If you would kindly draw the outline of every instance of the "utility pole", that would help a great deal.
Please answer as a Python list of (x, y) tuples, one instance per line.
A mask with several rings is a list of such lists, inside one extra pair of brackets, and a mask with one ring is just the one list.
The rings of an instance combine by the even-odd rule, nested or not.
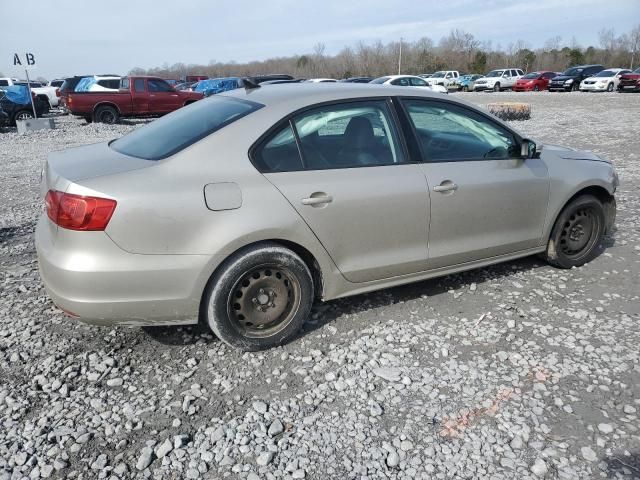
[(402, 51), (403, 39), (401, 36), (400, 38), (399, 56), (398, 63), (398, 75), (402, 74), (401, 73), (402, 55)]

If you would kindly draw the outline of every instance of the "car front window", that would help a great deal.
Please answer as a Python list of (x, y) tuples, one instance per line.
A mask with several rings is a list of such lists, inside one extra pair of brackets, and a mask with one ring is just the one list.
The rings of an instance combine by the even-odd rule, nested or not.
[(439, 72), (435, 72), (432, 76), (431, 74), (431, 78), (442, 78), (444, 77), (446, 72), (442, 71), (437, 71)]
[(369, 83), (376, 84), (382, 84), (389, 80), (391, 78), (387, 76), (383, 77), (380, 77), (370, 81)]
[(414, 126), (425, 160), (430, 162), (447, 161), (457, 161), (487, 159), (504, 159), (511, 158), (517, 153), (516, 143), (512, 134), (503, 128), (480, 114), (467, 109), (446, 103), (421, 100), (404, 100), (410, 119)]
[(502, 70), (495, 70), (490, 72), (485, 76), (488, 77), (500, 77), (502, 76), (504, 71)]
[(611, 77), (615, 76), (616, 73), (617, 72), (604, 70), (595, 75), (595, 77)]

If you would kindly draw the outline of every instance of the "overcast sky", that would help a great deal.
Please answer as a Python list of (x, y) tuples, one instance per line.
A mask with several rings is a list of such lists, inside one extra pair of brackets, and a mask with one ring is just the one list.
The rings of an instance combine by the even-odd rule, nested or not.
[(465, 30), (482, 41), (491, 40), (494, 47), (523, 39), (533, 47), (543, 46), (547, 39), (559, 35), (568, 43), (574, 36), (582, 46), (598, 44), (598, 31), (603, 28), (614, 28), (617, 34), (629, 32), (640, 20), (640, 0), (448, 0), (444, 1), (342, 0), (252, 0), (224, 1), (190, 0), (186, 1), (142, 0), (115, 2), (72, 0), (32, 0), (28, 2), (0, 0), (0, 73), (23, 77), (24, 73), (12, 68), (13, 51), (35, 53), (38, 67), (32, 76), (50, 78), (77, 74), (110, 73), (124, 74), (134, 67), (146, 68), (179, 62), (206, 64), (213, 60), (242, 62), (311, 52), (315, 43), (324, 42), (327, 54), (337, 53), (344, 46), (364, 42), (397, 40), (401, 36), (409, 42), (427, 35), (436, 42), (454, 28)]

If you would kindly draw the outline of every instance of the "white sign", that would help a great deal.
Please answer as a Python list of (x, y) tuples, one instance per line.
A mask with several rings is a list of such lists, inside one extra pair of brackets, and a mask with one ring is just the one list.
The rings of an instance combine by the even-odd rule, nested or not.
[(13, 60), (13, 66), (18, 68), (27, 69), (33, 69), (37, 68), (36, 65), (36, 59), (34, 54), (30, 52), (26, 52), (22, 55), (18, 53), (14, 53)]

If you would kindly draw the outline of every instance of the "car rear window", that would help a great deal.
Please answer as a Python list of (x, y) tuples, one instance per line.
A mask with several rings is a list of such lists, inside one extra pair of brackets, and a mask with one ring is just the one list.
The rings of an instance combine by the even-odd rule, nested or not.
[(111, 148), (126, 155), (149, 160), (160, 160), (168, 157), (176, 153), (218, 130), (265, 106), (255, 102), (221, 96), (213, 96), (186, 107), (182, 108), (124, 136), (110, 143)]

